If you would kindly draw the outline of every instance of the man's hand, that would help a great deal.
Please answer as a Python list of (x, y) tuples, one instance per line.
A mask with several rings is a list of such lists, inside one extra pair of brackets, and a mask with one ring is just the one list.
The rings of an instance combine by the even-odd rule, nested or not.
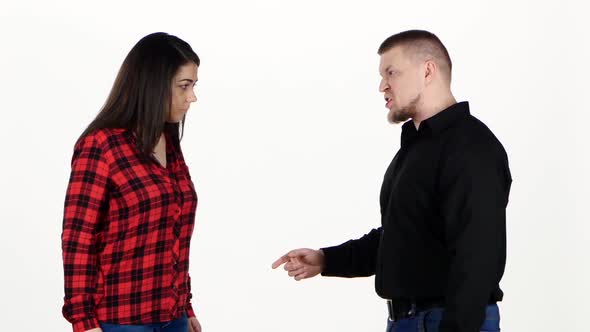
[(311, 278), (322, 272), (324, 264), (324, 253), (320, 250), (316, 250), (304, 248), (293, 250), (281, 257), (272, 264), (272, 268), (275, 269), (285, 263), (284, 269), (288, 271), (288, 275), (298, 281), (304, 279)]
[(197, 318), (195, 317), (190, 317), (188, 320), (189, 329), (187, 330), (190, 332), (202, 332), (202, 329), (200, 324)]

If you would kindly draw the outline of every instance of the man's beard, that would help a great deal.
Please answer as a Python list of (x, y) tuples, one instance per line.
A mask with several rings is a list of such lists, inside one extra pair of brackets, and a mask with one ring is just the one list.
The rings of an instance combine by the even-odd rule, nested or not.
[(415, 116), (416, 112), (416, 107), (421, 98), (421, 94), (419, 94), (409, 102), (406, 106), (401, 108), (397, 110), (391, 111), (388, 114), (388, 121), (391, 123), (396, 124), (407, 121)]

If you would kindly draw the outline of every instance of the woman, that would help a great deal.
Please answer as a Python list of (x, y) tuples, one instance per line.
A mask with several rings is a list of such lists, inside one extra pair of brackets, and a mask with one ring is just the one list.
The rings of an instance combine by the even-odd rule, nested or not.
[(105, 104), (96, 118), (83, 133), (76, 143), (72, 160), (72, 169), (65, 201), (62, 239), (65, 291), (64, 317), (72, 323), (74, 332), (91, 331), (115, 332), (120, 331), (137, 332), (141, 331), (200, 332), (201, 328), (190, 303), (189, 248), (193, 229), (197, 198), (179, 143), (186, 113), (196, 98), (193, 88), (197, 81), (199, 58), (187, 43), (176, 37), (165, 33), (154, 33), (143, 38), (132, 49), (124, 61)]

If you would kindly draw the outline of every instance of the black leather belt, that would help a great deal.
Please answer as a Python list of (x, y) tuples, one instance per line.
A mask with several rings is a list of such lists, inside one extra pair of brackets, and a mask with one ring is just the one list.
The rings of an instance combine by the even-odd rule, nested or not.
[(388, 299), (387, 301), (388, 313), (390, 321), (398, 321), (402, 319), (414, 317), (416, 313), (434, 308), (443, 306), (443, 301), (401, 301), (397, 300), (393, 301)]

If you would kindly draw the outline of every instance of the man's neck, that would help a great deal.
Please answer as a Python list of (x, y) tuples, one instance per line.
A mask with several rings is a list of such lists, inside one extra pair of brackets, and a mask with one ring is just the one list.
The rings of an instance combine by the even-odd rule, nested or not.
[(442, 98), (439, 99), (426, 105), (422, 105), (421, 109), (417, 111), (417, 116), (412, 119), (417, 130), (418, 130), (421, 122), (426, 120), (444, 110), (453, 105), (457, 103), (453, 95), (450, 92)]

